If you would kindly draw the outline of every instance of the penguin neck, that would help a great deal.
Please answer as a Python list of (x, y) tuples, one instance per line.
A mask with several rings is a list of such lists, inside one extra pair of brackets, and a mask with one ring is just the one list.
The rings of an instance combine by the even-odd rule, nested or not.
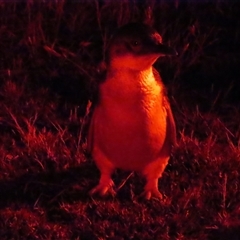
[(134, 70), (130, 69), (125, 69), (118, 68), (116, 69), (112, 68), (108, 69), (107, 75), (106, 79), (100, 87), (100, 97), (102, 100), (107, 98), (116, 99), (123, 102), (128, 98), (128, 104), (132, 103), (134, 104), (141, 99), (145, 99), (149, 97), (156, 96), (160, 95), (164, 88), (159, 75), (155, 69), (151, 65), (149, 68), (139, 71)]
[(107, 81), (114, 81), (115, 84), (123, 87), (127, 87), (131, 89), (145, 86), (146, 87), (153, 84), (156, 80), (153, 73), (153, 67), (151, 66), (147, 68), (142, 70), (138, 70), (129, 68), (112, 68), (110, 67), (107, 72)]

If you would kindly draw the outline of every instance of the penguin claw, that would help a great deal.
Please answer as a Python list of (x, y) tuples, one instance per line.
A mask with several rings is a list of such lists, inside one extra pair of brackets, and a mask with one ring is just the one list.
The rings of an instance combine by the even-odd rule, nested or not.
[(91, 190), (90, 189), (89, 195), (92, 196), (96, 194), (98, 194), (103, 197), (104, 196), (108, 195), (115, 196), (116, 194), (116, 193), (113, 188), (113, 182), (109, 183), (111, 184), (106, 184), (100, 183), (95, 187)]
[(154, 198), (160, 200), (164, 199), (163, 198), (163, 195), (156, 189), (150, 189), (148, 190), (144, 190), (144, 192), (140, 195), (143, 197), (147, 200), (154, 199)]

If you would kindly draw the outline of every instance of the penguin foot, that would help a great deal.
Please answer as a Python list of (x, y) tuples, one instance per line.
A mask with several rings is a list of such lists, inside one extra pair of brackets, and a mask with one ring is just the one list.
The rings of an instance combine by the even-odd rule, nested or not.
[(144, 188), (144, 192), (141, 194), (145, 199), (150, 200), (152, 198), (156, 198), (160, 200), (163, 198), (162, 194), (159, 192), (158, 187), (158, 178), (147, 178), (147, 182)]
[(112, 180), (111, 179), (107, 182), (103, 182), (99, 181), (101, 182), (95, 187), (91, 190), (90, 191), (89, 193), (92, 197), (92, 195), (99, 194), (101, 196), (111, 195), (112, 196), (116, 195), (116, 193), (113, 188), (114, 184)]
[(163, 198), (162, 194), (156, 189), (145, 189), (143, 193), (140, 195), (143, 197), (147, 200), (150, 200), (151, 198), (155, 198), (159, 200), (162, 200)]

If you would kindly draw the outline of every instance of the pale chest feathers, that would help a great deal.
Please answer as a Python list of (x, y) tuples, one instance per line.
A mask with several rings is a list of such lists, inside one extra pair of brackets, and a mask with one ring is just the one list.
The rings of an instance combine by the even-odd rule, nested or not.
[(136, 115), (140, 114), (145, 116), (154, 114), (156, 111), (160, 111), (162, 107), (164, 94), (164, 87), (160, 78), (159, 74), (154, 69), (150, 68), (142, 72), (129, 70), (127, 71), (110, 71), (108, 75), (107, 80), (101, 85), (100, 90), (100, 102), (102, 107), (106, 108), (106, 111), (110, 110), (109, 114), (122, 115), (127, 114), (130, 116), (131, 114)]
[[(152, 70), (143, 72), (119, 72), (112, 75), (110, 74), (105, 82), (100, 86), (100, 100), (95, 112), (95, 135), (102, 152), (114, 163), (116, 167), (135, 170), (142, 167), (149, 161), (155, 159), (163, 145), (166, 133), (166, 110), (163, 104), (164, 92), (163, 86), (159, 78), (157, 80)], [(130, 165), (127, 164), (129, 161)]]

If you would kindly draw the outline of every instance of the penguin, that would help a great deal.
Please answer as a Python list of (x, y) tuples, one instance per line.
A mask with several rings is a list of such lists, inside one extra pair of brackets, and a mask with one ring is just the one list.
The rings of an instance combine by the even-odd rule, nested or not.
[(100, 83), (98, 99), (93, 111), (87, 138), (87, 150), (91, 155), (100, 172), (100, 179), (98, 185), (90, 191), (91, 195), (97, 193), (103, 196), (113, 192), (114, 183), (111, 178), (112, 173), (117, 169), (139, 172), (145, 179), (146, 183), (142, 194), (146, 199), (155, 198), (162, 199), (162, 195), (158, 189), (158, 180), (162, 175), (171, 155), (172, 147), (176, 145), (176, 128), (174, 119), (165, 88), (159, 73), (153, 66), (156, 60), (160, 57), (168, 55), (177, 55), (176, 51), (170, 47), (162, 43), (162, 38), (158, 32), (150, 26), (143, 23), (130, 23), (119, 28), (111, 40), (107, 51), (106, 60), (107, 71), (104, 81)]

